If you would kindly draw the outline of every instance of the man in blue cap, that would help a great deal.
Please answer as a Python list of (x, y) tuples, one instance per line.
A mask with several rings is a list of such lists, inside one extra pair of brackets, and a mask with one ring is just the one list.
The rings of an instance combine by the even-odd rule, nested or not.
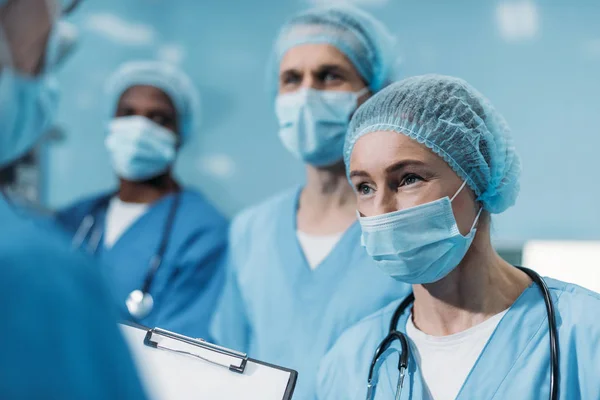
[(394, 79), (395, 56), (392, 36), (379, 20), (359, 9), (347, 6), (313, 8), (295, 15), (284, 24), (273, 46), (271, 74), (275, 114), (279, 123), (278, 135), (283, 145), (306, 169), (306, 183), (289, 190), (243, 212), (233, 221), (230, 236), (226, 283), (212, 326), (214, 339), (223, 345), (248, 352), (250, 356), (295, 369), (299, 374), (295, 399), (314, 399), (316, 378), (319, 361), (343, 330), (408, 290), (408, 286), (393, 280), (378, 271), (360, 245), (360, 227), (357, 221), (355, 195), (345, 176), (342, 149), (350, 117), (363, 102)]

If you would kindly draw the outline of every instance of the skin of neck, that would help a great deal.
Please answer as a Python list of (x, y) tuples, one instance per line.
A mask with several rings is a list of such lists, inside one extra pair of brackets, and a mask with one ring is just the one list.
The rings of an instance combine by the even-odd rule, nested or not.
[(297, 217), (298, 229), (306, 233), (327, 235), (345, 231), (356, 219), (356, 198), (353, 190), (347, 179), (343, 161), (328, 167), (322, 168), (306, 165), (307, 181), (300, 195)]
[(135, 182), (120, 178), (120, 183), (118, 193), (119, 199), (124, 202), (133, 203), (152, 203), (169, 194), (179, 190), (179, 185), (172, 177), (170, 171), (166, 173), (145, 181)]
[(474, 240), (467, 253), (461, 262), (450, 274), (438, 281), (431, 284), (413, 285), (415, 300), (413, 308), (413, 322), (418, 329), (427, 334), (435, 336), (445, 336), (461, 332), (479, 324), (510, 307), (527, 287), (531, 285), (531, 280), (527, 275), (502, 259), (491, 245), (489, 214), (483, 212)]

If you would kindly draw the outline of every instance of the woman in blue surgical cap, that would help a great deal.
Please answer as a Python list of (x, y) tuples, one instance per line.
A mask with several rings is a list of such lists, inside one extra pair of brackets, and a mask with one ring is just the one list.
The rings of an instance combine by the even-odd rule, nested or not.
[(485, 98), (463, 80), (437, 75), (428, 75), (408, 79), (391, 85), (364, 104), (353, 117), (346, 141), (344, 155), (348, 174), (356, 193), (364, 246), (371, 257), (385, 273), (399, 281), (412, 284), (413, 295), (399, 298), (345, 332), (324, 359), (319, 374), (319, 400), (348, 399), (568, 399), (600, 399), (600, 295), (575, 285), (548, 278), (541, 278), (533, 271), (508, 264), (495, 252), (490, 239), (491, 213), (501, 213), (515, 203), (519, 190), (520, 163), (506, 123)]
[(273, 77), (277, 84), (277, 95), (274, 104), (280, 127), (279, 136), (284, 147), (306, 167), (306, 182), (242, 213), (236, 218), (231, 230), (227, 283), (212, 325), (214, 338), (221, 344), (248, 352), (250, 356), (295, 369), (300, 373), (295, 398), (302, 400), (314, 398), (315, 380), (319, 360), (345, 328), (407, 291), (407, 285), (395, 281), (379, 271), (360, 246), (360, 228), (357, 222), (355, 198), (345, 176), (342, 158), (343, 140), (351, 115), (362, 102), (385, 86), (392, 77), (391, 39), (384, 27), (371, 16), (355, 8), (332, 7), (312, 9), (295, 16), (282, 28), (273, 50)]
[(41, 226), (33, 215), (20, 209), (5, 197), (3, 175), (6, 170), (12, 168), (21, 156), (31, 150), (41, 136), (51, 127), (58, 100), (55, 86), (47, 75), (55, 70), (62, 57), (55, 57), (73, 43), (59, 30), (60, 2), (52, 0), (0, 0), (0, 305), (0, 399), (146, 399), (127, 348), (116, 325), (117, 314), (99, 269), (89, 258), (71, 251), (69, 241), (56, 229)]
[(172, 168), (178, 151), (194, 132), (194, 120), (197, 104), (196, 93), (188, 77), (174, 66), (158, 62), (139, 61), (127, 63), (117, 70), (108, 82), (107, 90), (111, 113), (106, 144), (114, 170), (119, 179), (119, 189), (83, 200), (60, 212), (57, 219), (72, 233), (74, 246), (83, 248), (101, 259), (112, 283), (113, 288), (125, 319), (151, 327), (157, 326), (189, 336), (207, 338), (209, 320), (223, 282), (222, 261), (226, 246), (227, 222), (211, 204), (198, 192), (180, 187), (173, 175)]

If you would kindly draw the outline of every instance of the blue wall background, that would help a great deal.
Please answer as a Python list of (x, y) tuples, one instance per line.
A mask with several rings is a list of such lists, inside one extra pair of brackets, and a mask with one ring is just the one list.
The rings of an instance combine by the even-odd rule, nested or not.
[[(200, 130), (180, 156), (176, 172), (184, 183), (199, 188), (228, 215), (303, 180), (303, 168), (279, 144), (271, 98), (265, 84), (265, 70), (270, 48), (280, 24), (291, 14), (321, 0), (217, 0), (86, 0), (71, 19), (80, 29), (81, 46), (59, 75), (64, 91), (58, 122), (66, 134), (64, 142), (52, 146), (48, 153), (46, 202), (52, 207), (62, 206), (81, 196), (114, 187), (115, 181), (103, 146), (107, 108), (102, 95), (103, 82), (120, 63), (135, 58), (157, 58), (180, 64), (196, 83), (202, 99)], [(495, 238), (501, 242), (519, 242), (529, 239), (600, 239), (600, 156), (600, 128), (597, 121), (600, 114), (600, 2), (596, 0), (557, 1), (509, 0), (503, 1), (351, 0), (383, 20), (397, 37), (402, 76), (434, 72), (463, 77), (488, 96), (510, 123), (523, 163), (522, 190), (517, 206), (495, 219)]]

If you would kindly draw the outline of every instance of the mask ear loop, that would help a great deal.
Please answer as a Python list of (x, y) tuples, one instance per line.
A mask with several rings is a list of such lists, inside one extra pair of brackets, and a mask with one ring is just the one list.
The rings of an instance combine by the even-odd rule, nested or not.
[(460, 193), (464, 188), (466, 185), (466, 181), (463, 181), (463, 183), (458, 190), (452, 197), (450, 200), (451, 203)]
[(481, 214), (483, 210), (483, 208), (481, 205), (480, 208), (478, 212), (471, 228), (472, 231), (476, 226), (477, 225)]
[[(472, 231), (476, 226), (479, 220), (481, 214), (483, 210), (483, 208), (481, 205), (474, 221), (470, 230)], [(464, 188), (465, 187), (467, 182), (465, 181), (463, 181), (463, 183), (456, 193), (454, 195), (450, 200), (451, 203), (460, 193)]]

